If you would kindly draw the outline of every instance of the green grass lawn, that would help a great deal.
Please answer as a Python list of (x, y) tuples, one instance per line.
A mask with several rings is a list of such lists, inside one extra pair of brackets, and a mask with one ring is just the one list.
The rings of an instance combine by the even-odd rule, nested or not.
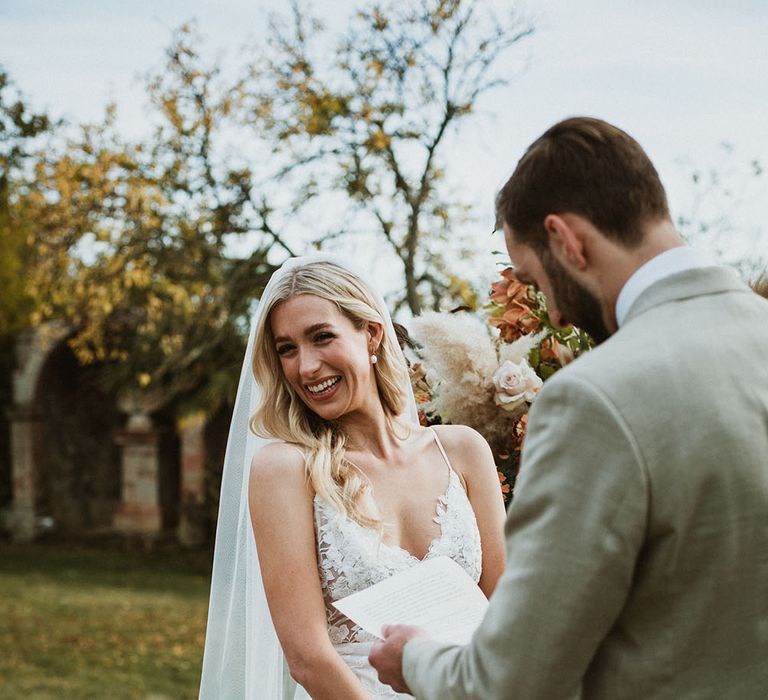
[(48, 543), (31, 545), (0, 544), (0, 698), (32, 700), (61, 699), (112, 699), (173, 700), (197, 697), (209, 588), (210, 553), (188, 553), (170, 549), (149, 553), (141, 551), (117, 551), (80, 545)]

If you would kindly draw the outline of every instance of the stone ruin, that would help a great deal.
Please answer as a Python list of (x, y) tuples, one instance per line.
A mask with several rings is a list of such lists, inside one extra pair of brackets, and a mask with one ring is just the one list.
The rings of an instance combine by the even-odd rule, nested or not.
[(23, 332), (17, 341), (17, 366), (13, 376), (13, 404), (8, 412), (10, 426), (12, 499), (8, 526), (13, 541), (28, 542), (51, 530), (73, 535), (112, 534), (141, 537), (150, 541), (171, 535), (185, 546), (198, 546), (209, 542), (212, 526), (211, 477), (220, 466), (226, 438), (228, 415), (209, 417), (204, 412), (178, 418), (164, 411), (162, 398), (146, 393), (108, 397), (96, 382), (95, 371), (80, 367), (65, 343), (69, 330), (61, 324), (52, 323)]

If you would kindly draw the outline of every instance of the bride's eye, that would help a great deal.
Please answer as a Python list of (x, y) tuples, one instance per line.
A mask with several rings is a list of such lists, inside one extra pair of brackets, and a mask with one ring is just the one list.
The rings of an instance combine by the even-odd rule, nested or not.
[(329, 332), (322, 332), (317, 334), (314, 338), (315, 342), (326, 342), (331, 340), (336, 336)]
[(275, 348), (278, 355), (282, 356), (286, 355), (294, 349), (294, 346), (289, 344), (285, 344)]

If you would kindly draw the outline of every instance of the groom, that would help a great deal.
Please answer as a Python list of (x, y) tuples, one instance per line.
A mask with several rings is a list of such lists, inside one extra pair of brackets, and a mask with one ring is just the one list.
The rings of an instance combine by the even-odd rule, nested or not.
[(768, 696), (768, 303), (729, 272), (686, 246), (671, 222), (664, 190), (650, 159), (630, 136), (605, 121), (576, 117), (555, 125), (532, 144), (497, 197), (496, 208), (517, 276), (545, 293), (553, 322), (587, 329), (600, 345), (549, 379), (531, 411), (520, 476), (506, 526), (508, 563), (480, 627), (468, 647), (449, 646), (427, 639), (417, 627), (389, 626), (369, 657), (383, 681), (418, 698), (537, 699), (675, 699), (757, 700)]

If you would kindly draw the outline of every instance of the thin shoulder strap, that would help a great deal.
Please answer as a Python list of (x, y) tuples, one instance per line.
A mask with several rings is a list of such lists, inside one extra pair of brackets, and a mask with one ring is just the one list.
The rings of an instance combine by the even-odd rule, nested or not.
[(436, 432), (432, 426), (428, 426), (428, 428), (432, 433), (436, 444), (450, 471), (454, 471), (454, 470), (442, 444)]

